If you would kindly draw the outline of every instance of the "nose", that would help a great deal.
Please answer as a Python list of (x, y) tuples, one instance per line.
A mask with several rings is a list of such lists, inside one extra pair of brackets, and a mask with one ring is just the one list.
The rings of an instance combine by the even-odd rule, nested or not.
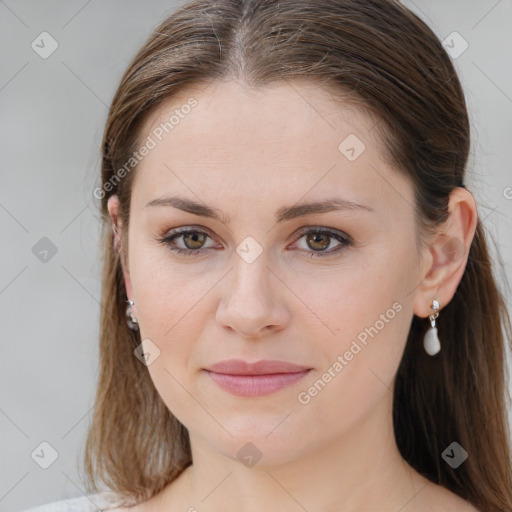
[(219, 324), (234, 331), (244, 338), (255, 339), (283, 329), (289, 321), (290, 315), (286, 302), (292, 295), (274, 269), (270, 268), (263, 252), (256, 260), (249, 263), (242, 258), (235, 258), (234, 267), (224, 281), (222, 289), (222, 296), (216, 314), (216, 319)]

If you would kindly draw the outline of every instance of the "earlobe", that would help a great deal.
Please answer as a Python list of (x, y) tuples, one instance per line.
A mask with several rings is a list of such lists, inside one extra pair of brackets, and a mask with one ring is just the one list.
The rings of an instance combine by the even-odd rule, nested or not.
[(416, 289), (414, 301), (414, 313), (418, 316), (424, 318), (430, 315), (432, 298), (437, 298), (440, 304), (446, 306), (452, 299), (462, 278), (467, 262), (470, 248), (475, 234), (478, 217), (475, 201), (472, 194), (464, 188), (458, 187), (451, 192), (448, 206), (449, 216), (441, 226), (428, 245), (431, 256), (431, 265), (426, 271), (420, 284)]

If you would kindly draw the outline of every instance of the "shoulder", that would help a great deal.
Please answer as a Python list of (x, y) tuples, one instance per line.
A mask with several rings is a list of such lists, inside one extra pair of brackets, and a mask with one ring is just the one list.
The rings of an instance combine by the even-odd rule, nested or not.
[(460, 496), (456, 494), (444, 487), (430, 482), (426, 490), (424, 497), (427, 498), (425, 508), (420, 510), (425, 510), (425, 512), (429, 512), (432, 510), (436, 510), (436, 512), (481, 512), (467, 501)]
[(36, 506), (22, 511), (23, 512), (97, 512), (98, 510), (107, 511), (121, 511), (121, 502), (117, 495), (109, 491), (99, 493), (56, 501)]
[(403, 512), (413, 511), (416, 512), (447, 512), (482, 512), (471, 504), (471, 503), (442, 485), (433, 482), (414, 470), (413, 477), (415, 491), (415, 495), (405, 506)]

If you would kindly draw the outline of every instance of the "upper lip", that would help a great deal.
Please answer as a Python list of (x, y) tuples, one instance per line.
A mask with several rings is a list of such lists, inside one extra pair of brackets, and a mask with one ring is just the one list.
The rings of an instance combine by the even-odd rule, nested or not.
[(206, 369), (213, 372), (232, 375), (260, 375), (271, 374), (296, 373), (311, 369), (310, 367), (298, 365), (287, 362), (275, 360), (263, 360), (252, 363), (237, 359), (232, 359), (230, 360), (221, 361), (212, 365)]

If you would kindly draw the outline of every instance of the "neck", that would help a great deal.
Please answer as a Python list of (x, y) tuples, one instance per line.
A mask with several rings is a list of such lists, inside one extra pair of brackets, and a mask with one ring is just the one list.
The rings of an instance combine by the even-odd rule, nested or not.
[(369, 416), (351, 428), (344, 436), (305, 455), (279, 465), (263, 465), (264, 456), (255, 466), (249, 468), (217, 451), (207, 442), (191, 433), (190, 436), (194, 463), (162, 493), (161, 504), (169, 510), (179, 502), (184, 510), (205, 512), (234, 511), (258, 512), (262, 510), (279, 510), (283, 512), (296, 512), (300, 510), (326, 512), (343, 512), (367, 510), (400, 510), (408, 504), (407, 512), (415, 510), (415, 496), (430, 483), (403, 460), (396, 445), (391, 415), (392, 397), (391, 392)]

